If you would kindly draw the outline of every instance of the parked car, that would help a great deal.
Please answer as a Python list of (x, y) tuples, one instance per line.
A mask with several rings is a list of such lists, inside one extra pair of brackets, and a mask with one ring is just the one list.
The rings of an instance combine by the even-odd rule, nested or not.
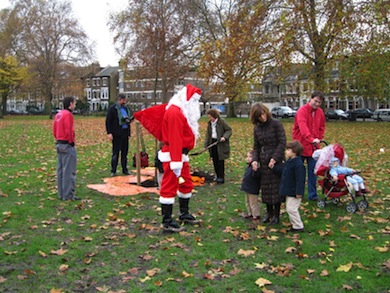
[(390, 109), (378, 109), (376, 110), (375, 110), (372, 116), (372, 118), (378, 121), (390, 121)]
[(20, 115), (29, 114), (25, 111), (23, 110), (11, 110), (7, 112), (7, 114), (12, 115)]
[(272, 108), (271, 113), (273, 117), (283, 117), (281, 118), (295, 117), (296, 113), (296, 111), (291, 109), (290, 107), (286, 106), (279, 106), (281, 107), (276, 107)]
[(349, 115), (342, 110), (340, 109), (334, 109), (336, 110), (331, 110), (329, 111), (325, 114), (327, 119), (330, 120), (332, 119), (337, 120), (347, 120), (349, 119)]
[(32, 115), (39, 115), (43, 114), (43, 111), (39, 109), (35, 108), (30, 108), (28, 111), (29, 114)]
[(371, 118), (371, 117), (373, 113), (370, 109), (366, 108), (360, 108), (350, 111), (350, 117), (353, 118)]

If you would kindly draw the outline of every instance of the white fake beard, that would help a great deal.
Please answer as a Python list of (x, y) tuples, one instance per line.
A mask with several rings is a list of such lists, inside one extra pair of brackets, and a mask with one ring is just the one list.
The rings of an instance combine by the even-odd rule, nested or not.
[(200, 111), (199, 102), (197, 99), (190, 99), (190, 101), (183, 103), (182, 107), (181, 108), (183, 113), (187, 120), (190, 127), (191, 127), (192, 131), (196, 138), (200, 137), (199, 136), (199, 126), (198, 121), (201, 115)]

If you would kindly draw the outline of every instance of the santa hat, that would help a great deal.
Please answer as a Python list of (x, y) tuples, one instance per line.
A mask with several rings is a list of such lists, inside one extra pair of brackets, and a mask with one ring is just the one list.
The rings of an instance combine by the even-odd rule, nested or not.
[(190, 84), (187, 84), (186, 87), (187, 101), (188, 101), (192, 98), (199, 100), (202, 93), (201, 89), (195, 87)]
[(168, 104), (167, 109), (172, 105), (175, 105), (182, 109), (186, 103), (193, 101), (199, 101), (201, 94), (201, 89), (195, 87), (190, 84), (187, 84), (187, 85), (177, 92), (170, 100)]

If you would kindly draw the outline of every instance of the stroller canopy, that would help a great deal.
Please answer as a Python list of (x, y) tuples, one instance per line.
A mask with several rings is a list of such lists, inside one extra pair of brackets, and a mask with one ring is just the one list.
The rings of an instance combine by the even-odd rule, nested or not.
[(346, 166), (348, 157), (343, 148), (340, 144), (331, 144), (321, 149), (319, 149), (314, 152), (312, 157), (317, 161), (314, 169), (314, 173), (318, 176), (324, 176), (324, 175), (327, 169), (328, 171), (330, 167), (330, 162), (331, 158), (335, 157), (339, 159), (340, 163), (342, 166)]

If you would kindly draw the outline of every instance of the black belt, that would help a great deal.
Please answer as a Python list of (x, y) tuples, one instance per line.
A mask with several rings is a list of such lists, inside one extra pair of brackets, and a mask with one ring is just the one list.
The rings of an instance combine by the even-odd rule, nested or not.
[(69, 143), (68, 141), (64, 140), (58, 140), (57, 139), (56, 144), (68, 144), (72, 146), (76, 145), (73, 143), (75, 142)]
[(70, 143), (66, 140), (58, 140), (57, 139), (56, 144), (68, 144)]

